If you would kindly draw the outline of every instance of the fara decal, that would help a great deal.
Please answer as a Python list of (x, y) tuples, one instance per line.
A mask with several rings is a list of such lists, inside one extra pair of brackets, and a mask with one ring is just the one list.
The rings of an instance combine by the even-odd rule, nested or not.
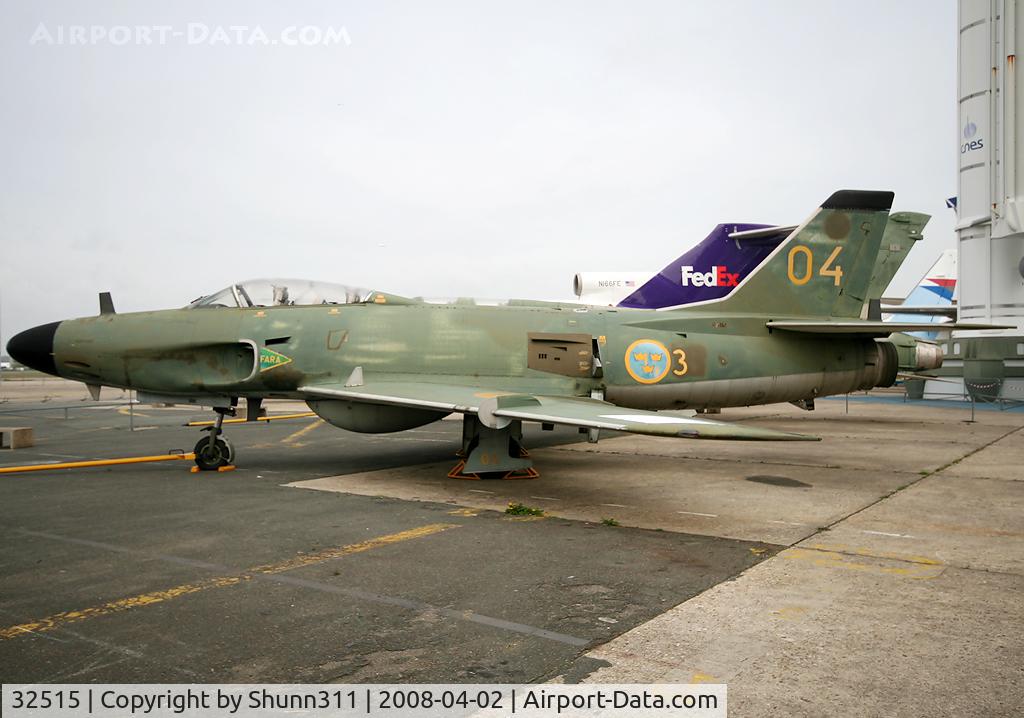
[(292, 359), (286, 356), (265, 347), (261, 347), (259, 357), (260, 372), (268, 371), (272, 369), (292, 362)]
[(625, 355), (625, 365), (630, 376), (639, 383), (646, 384), (654, 384), (660, 381), (668, 374), (671, 364), (670, 354), (664, 344), (654, 340), (643, 339), (633, 342), (627, 349)]

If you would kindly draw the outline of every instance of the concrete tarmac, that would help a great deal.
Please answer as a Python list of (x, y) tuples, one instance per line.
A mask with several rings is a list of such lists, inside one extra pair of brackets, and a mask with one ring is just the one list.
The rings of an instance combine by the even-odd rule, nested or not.
[[(719, 419), (823, 436), (821, 444), (681, 441), (624, 436), (586, 445), (573, 431), (527, 431), (527, 444), (543, 477), (532, 481), (456, 481), (445, 478), (461, 430), (449, 420), (394, 436), (360, 437), (308, 419), (229, 429), (239, 451), (238, 470), (224, 474), (189, 474), (185, 462), (0, 477), (0, 677), (5, 681), (475, 681), (728, 682), (730, 715), (1021, 715), (1024, 704), (1024, 412), (958, 409), (885, 401), (823, 400), (811, 414), (787, 405), (725, 411)], [(0, 455), (0, 464), (189, 450), (198, 433), (179, 425), (201, 411), (136, 409), (136, 432), (118, 407), (74, 411), (66, 421), (58, 411), (0, 415), (0, 425), (27, 422), (36, 428), (38, 446)], [(510, 501), (545, 510), (544, 519), (501, 513)]]
[[(238, 454), (238, 469), (225, 473), (190, 473), (188, 461), (0, 475), (0, 681), (13, 682), (532, 682), (575, 670), (584, 649), (608, 640), (763, 560), (778, 548), (766, 544), (478, 511), (452, 504), (298, 490), (282, 485), (311, 477), (439, 462), (453, 465), (461, 434), (460, 422), (445, 421), (392, 437), (367, 437), (337, 430), (314, 418), (228, 427)], [(37, 443), (34, 448), (0, 453), (2, 466), (188, 451), (200, 433), (182, 422), (209, 417), (195, 410), (134, 408), (135, 432), (123, 407), (78, 405), (65, 420), (61, 405), (7, 404), (0, 425), (33, 425)], [(576, 431), (542, 432), (530, 429), (526, 437), (534, 447), (579, 440)]]
[(740, 575), (583, 654), (579, 662), (554, 680), (610, 682), (724, 682), (729, 684), (730, 715), (1018, 716), (1024, 713), (1024, 468), (1024, 413), (988, 410), (942, 409), (889, 402), (842, 400), (819, 401), (813, 414), (786, 405), (726, 411), (720, 418), (824, 437), (820, 444), (687, 442), (631, 436), (535, 451), (544, 478), (534, 483), (487, 484), (488, 493), (437, 479), (437, 465), (326, 478), (294, 484), (306, 488), (448, 501), (495, 510), (508, 501), (532, 502), (555, 514), (589, 522), (611, 517), (626, 525), (776, 544), (785, 549)]

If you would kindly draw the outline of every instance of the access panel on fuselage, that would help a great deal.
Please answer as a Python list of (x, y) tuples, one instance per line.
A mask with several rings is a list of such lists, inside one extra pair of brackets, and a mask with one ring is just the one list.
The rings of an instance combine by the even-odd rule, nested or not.
[(551, 333), (529, 332), (528, 337), (528, 350), (527, 367), (539, 371), (573, 377), (590, 377), (593, 373), (593, 338), (590, 334), (566, 333)]

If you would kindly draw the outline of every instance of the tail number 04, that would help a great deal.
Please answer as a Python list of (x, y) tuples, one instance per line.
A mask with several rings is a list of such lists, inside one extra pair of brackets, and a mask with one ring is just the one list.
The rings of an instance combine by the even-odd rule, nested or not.
[[(813, 275), (814, 263), (813, 251), (805, 245), (795, 245), (789, 252), (787, 270), (788, 278), (793, 284), (801, 286), (807, 283)], [(818, 276), (833, 277), (835, 286), (840, 286), (843, 273), (842, 266), (835, 263), (842, 250), (842, 246), (836, 246), (818, 270)], [(800, 255), (804, 256), (803, 261), (796, 259)]]

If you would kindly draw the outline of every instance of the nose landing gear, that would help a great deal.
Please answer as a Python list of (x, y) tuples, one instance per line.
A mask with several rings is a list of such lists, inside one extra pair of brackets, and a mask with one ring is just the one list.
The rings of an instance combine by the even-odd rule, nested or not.
[(234, 449), (230, 442), (223, 436), (222, 426), (225, 415), (234, 416), (235, 412), (234, 408), (228, 408), (216, 407), (217, 418), (213, 426), (205, 427), (202, 431), (210, 431), (209, 436), (201, 438), (194, 447), (195, 463), (199, 470), (206, 471), (215, 471), (232, 464), (234, 457)]

